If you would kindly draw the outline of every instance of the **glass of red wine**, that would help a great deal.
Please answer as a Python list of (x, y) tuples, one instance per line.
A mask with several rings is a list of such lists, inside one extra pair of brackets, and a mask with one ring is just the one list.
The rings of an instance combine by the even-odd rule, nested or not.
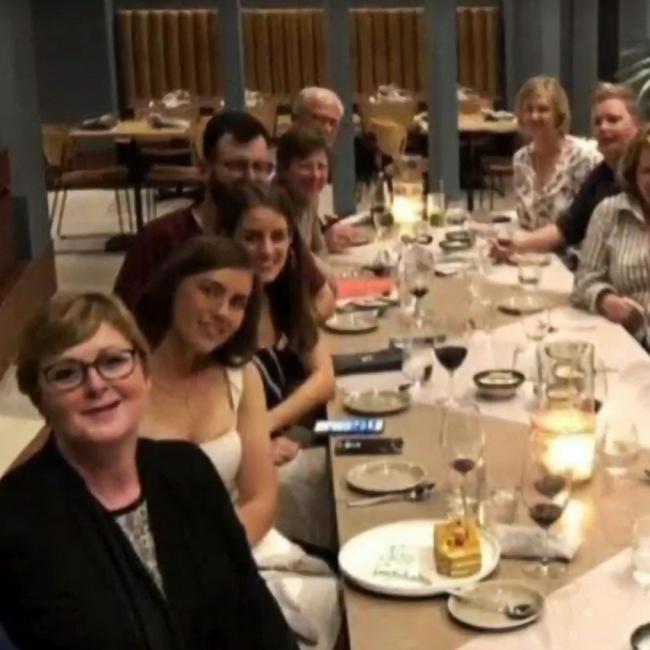
[(541, 578), (554, 578), (561, 574), (564, 569), (562, 564), (554, 561), (549, 557), (548, 544), (550, 527), (560, 519), (569, 501), (572, 481), (571, 472), (565, 467), (553, 467), (547, 462), (548, 454), (548, 446), (541, 435), (533, 434), (528, 462), (524, 474), (522, 484), (523, 498), (530, 517), (544, 532), (544, 545), (540, 562), (536, 563), (525, 568), (525, 572), (529, 575)]
[[(460, 500), (462, 508), (462, 514), (465, 519), (470, 518), (473, 514), (478, 515), (479, 500), (480, 494), (468, 494), (468, 475), (473, 472), (478, 475), (483, 465), (483, 458), (485, 439), (478, 406), (473, 401), (465, 400), (457, 404), (458, 408), (447, 410), (443, 413), (442, 440), (442, 445), (446, 452), (449, 467), (460, 476)], [(450, 476), (450, 502), (452, 502), (453, 490)], [(455, 511), (454, 504), (450, 503), (451, 509)], [(478, 486), (480, 482), (478, 480), (473, 483)]]
[(449, 373), (448, 392), (447, 398), (442, 400), (442, 405), (452, 406), (458, 402), (455, 390), (454, 374), (464, 362), (468, 352), (468, 345), (470, 333), (470, 326), (469, 321), (465, 316), (441, 315), (436, 320), (436, 331), (434, 335), (434, 348), (436, 359)]
[(421, 305), (421, 300), (428, 294), (434, 275), (435, 267), (433, 253), (426, 247), (417, 244), (413, 244), (407, 248), (404, 257), (404, 276), (408, 291), (415, 299), (415, 305), (414, 316), (416, 323), (422, 323), (424, 316)]

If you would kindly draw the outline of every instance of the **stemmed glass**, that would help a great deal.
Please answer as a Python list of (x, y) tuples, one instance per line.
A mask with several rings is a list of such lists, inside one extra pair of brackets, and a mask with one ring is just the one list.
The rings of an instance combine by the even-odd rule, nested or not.
[(423, 312), (421, 306), (421, 300), (428, 292), (434, 276), (435, 267), (433, 254), (429, 249), (417, 244), (412, 244), (407, 249), (404, 254), (403, 266), (404, 278), (409, 293), (414, 296), (416, 300), (414, 314), (416, 322), (421, 323), (423, 320)]
[(460, 494), (464, 519), (469, 517), (468, 501), (474, 506), (478, 505), (479, 494), (469, 499), (467, 492), (467, 475), (473, 471), (478, 472), (482, 465), (485, 442), (484, 432), (481, 424), (480, 411), (474, 402), (465, 401), (458, 404), (458, 408), (447, 410), (443, 413), (442, 440), (442, 446), (446, 453), (446, 458), (451, 469), (461, 476)]
[(535, 577), (546, 578), (555, 578), (561, 573), (564, 567), (550, 559), (548, 549), (549, 529), (562, 515), (569, 501), (572, 479), (570, 470), (566, 467), (553, 467), (549, 461), (549, 453), (548, 442), (543, 435), (533, 432), (531, 437), (530, 454), (524, 474), (522, 485), (523, 498), (531, 518), (534, 522), (544, 530), (544, 543), (542, 556), (540, 562), (526, 567), (525, 572)]
[(402, 372), (416, 388), (422, 388), (423, 384), (430, 378), (432, 371), (432, 353), (430, 347), (413, 339), (405, 342), (403, 350)]
[(448, 391), (448, 396), (446, 400), (442, 400), (443, 405), (452, 406), (458, 402), (455, 391), (454, 374), (463, 363), (467, 355), (470, 332), (469, 321), (466, 316), (443, 314), (436, 319), (436, 325), (434, 337), (434, 350), (436, 358), (449, 374)]

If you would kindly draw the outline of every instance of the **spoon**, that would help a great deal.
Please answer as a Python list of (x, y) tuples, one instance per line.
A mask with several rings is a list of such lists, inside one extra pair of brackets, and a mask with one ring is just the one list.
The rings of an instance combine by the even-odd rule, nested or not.
[(466, 593), (462, 591), (449, 590), (448, 593), (455, 598), (475, 606), (483, 610), (503, 614), (507, 617), (514, 620), (521, 620), (529, 618), (536, 615), (538, 611), (538, 606), (529, 602), (507, 602), (504, 604), (499, 604), (487, 598)]
[(418, 502), (429, 498), (436, 483), (432, 482), (420, 484), (408, 492), (393, 493), (379, 496), (353, 500), (347, 502), (348, 507), (362, 507), (380, 504), (400, 501), (413, 502)]

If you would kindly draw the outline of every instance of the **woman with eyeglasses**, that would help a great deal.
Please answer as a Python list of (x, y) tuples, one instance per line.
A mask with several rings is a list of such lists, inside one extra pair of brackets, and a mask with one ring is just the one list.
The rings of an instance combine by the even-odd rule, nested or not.
[(326, 403), (334, 395), (335, 383), (331, 356), (318, 330), (306, 291), (303, 270), (305, 257), (309, 255), (297, 229), (297, 208), (285, 188), (244, 182), (234, 186), (229, 201), (222, 213), (223, 232), (242, 244), (248, 252), (262, 284), (261, 311), (257, 329), (257, 350), (254, 361), (262, 377), (269, 414), (269, 427), (273, 434), (272, 448), (275, 460), (280, 467), (280, 501), (277, 526), (291, 538), (328, 548), (334, 547), (333, 515), (324, 448), (313, 448), (310, 429), (315, 418), (324, 416)]
[(149, 441), (138, 437), (150, 386), (148, 345), (130, 315), (115, 297), (91, 294), (57, 294), (27, 326), (18, 355), (17, 372), (19, 387), (38, 408), (52, 432), (44, 448), (0, 480), (0, 623), (17, 647), (33, 649), (102, 650), (213, 650), (217, 648), (296, 648), (295, 641), (269, 591), (257, 573), (244, 532), (231, 505), (227, 491), (209, 460), (195, 445), (182, 441)]
[[(337, 581), (325, 563), (308, 555), (273, 528), (278, 490), (276, 473), (271, 454), (266, 405), (260, 375), (250, 360), (256, 348), (260, 308), (261, 288), (246, 250), (232, 239), (202, 237), (187, 243), (161, 269), (139, 303), (138, 319), (152, 347), (152, 389), (149, 409), (141, 431), (143, 435), (159, 438), (184, 439), (199, 445), (217, 469), (232, 498), (258, 562), (291, 627), (306, 640), (318, 641), (318, 648), (324, 650), (334, 645), (340, 623)], [(294, 586), (296, 604), (289, 609), (282, 589), (288, 582)], [(310, 576), (300, 575), (300, 564), (309, 567)], [(314, 629), (307, 634), (303, 623)], [(299, 611), (301, 617), (296, 625), (295, 614)]]

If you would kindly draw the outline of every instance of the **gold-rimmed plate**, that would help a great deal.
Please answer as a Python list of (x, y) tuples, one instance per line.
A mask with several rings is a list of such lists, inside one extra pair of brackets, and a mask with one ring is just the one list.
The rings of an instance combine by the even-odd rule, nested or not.
[(358, 334), (370, 332), (378, 328), (379, 324), (378, 319), (378, 315), (376, 311), (355, 311), (349, 312), (337, 313), (324, 323), (325, 328), (333, 332), (349, 334)]
[(426, 480), (426, 472), (419, 464), (401, 460), (378, 460), (357, 465), (350, 470), (347, 475), (347, 482), (350, 487), (361, 492), (371, 494), (385, 494), (411, 490)]
[(398, 413), (409, 408), (411, 401), (408, 391), (392, 390), (369, 390), (371, 391), (351, 392), (346, 393), (342, 402), (345, 409), (353, 413), (363, 415), (388, 415)]

